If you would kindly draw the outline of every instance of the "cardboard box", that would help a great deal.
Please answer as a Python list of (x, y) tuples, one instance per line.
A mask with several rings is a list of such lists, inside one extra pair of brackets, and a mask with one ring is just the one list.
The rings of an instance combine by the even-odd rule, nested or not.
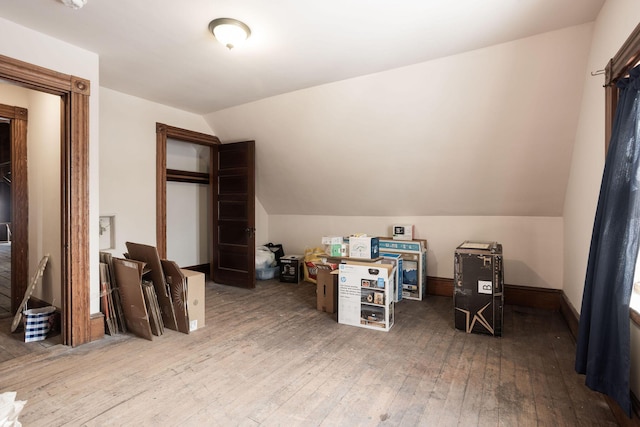
[(187, 289), (187, 311), (189, 318), (189, 331), (191, 332), (205, 326), (205, 277), (204, 273), (185, 269), (181, 269), (181, 271), (185, 277)]
[(349, 237), (349, 257), (352, 258), (371, 259), (379, 257), (379, 241), (377, 237)]
[(383, 257), (382, 263), (388, 263), (395, 266), (394, 284), (394, 288), (392, 292), (394, 296), (394, 301), (397, 302), (401, 301), (403, 297), (403, 291), (402, 287), (403, 279), (403, 260), (402, 255), (398, 253), (394, 253), (380, 252), (380, 256)]
[(395, 266), (388, 264), (377, 263), (375, 264), (349, 261), (339, 265), (338, 306), (338, 323), (383, 331), (387, 331), (394, 325), (394, 311), (395, 303), (392, 291), (395, 287)]
[(280, 258), (280, 282), (289, 283), (298, 283), (302, 281), (304, 276), (303, 263), (303, 255), (288, 255)]
[(317, 286), (316, 290), (317, 296), (317, 310), (329, 313), (335, 313), (337, 309), (338, 277), (337, 270), (333, 270), (333, 267), (328, 265), (318, 264), (317, 281)]
[(326, 254), (329, 256), (337, 257), (342, 256), (347, 256), (346, 249), (347, 251), (347, 246), (344, 242), (343, 236), (323, 236), (321, 240), (323, 246)]
[(384, 251), (388, 250), (398, 252), (402, 252), (406, 251), (413, 252), (419, 252), (428, 250), (427, 239), (414, 239), (410, 241), (402, 241), (394, 240), (389, 237), (379, 237), (379, 244), (380, 250)]
[(393, 226), (393, 240), (412, 240), (414, 235), (413, 230), (414, 226), (411, 224), (398, 224)]
[(379, 244), (381, 252), (389, 252), (402, 254), (403, 264), (401, 277), (402, 281), (399, 286), (402, 290), (403, 299), (422, 300), (426, 294), (426, 279), (427, 275), (426, 268), (427, 262), (426, 255), (427, 241), (423, 239), (414, 239), (411, 241), (405, 241), (393, 240), (387, 237), (379, 237)]
[(327, 255), (335, 257), (337, 257), (341, 256), (343, 244), (333, 244), (329, 245), (325, 245), (325, 250)]
[(323, 245), (335, 245), (335, 244), (339, 245), (343, 243), (343, 237), (341, 236), (323, 236), (321, 241)]

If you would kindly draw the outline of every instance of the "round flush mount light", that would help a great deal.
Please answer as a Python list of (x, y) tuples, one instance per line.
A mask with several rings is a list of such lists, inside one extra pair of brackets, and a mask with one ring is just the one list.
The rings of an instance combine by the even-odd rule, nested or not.
[(241, 21), (231, 18), (219, 18), (209, 22), (209, 29), (216, 39), (230, 50), (245, 41), (251, 35), (251, 31), (249, 27)]
[(87, 0), (61, 0), (62, 3), (67, 6), (73, 9), (79, 9), (83, 7), (87, 2)]

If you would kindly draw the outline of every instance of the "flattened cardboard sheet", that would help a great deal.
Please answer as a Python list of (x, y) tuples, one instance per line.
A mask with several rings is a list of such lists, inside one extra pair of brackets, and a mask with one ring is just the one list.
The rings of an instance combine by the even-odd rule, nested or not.
[(140, 261), (146, 263), (146, 267), (150, 268), (149, 276), (154, 285), (159, 305), (161, 310), (164, 326), (170, 329), (178, 330), (175, 314), (168, 286), (167, 286), (159, 255), (156, 247), (137, 243), (126, 242), (128, 253), (130, 259)]
[(160, 309), (157, 300), (155, 289), (150, 281), (142, 280), (142, 288), (152, 332), (154, 335), (159, 336), (164, 333), (164, 326), (161, 317)]
[(187, 289), (186, 280), (179, 266), (173, 261), (165, 260), (161, 260), (162, 267), (168, 283), (169, 284), (178, 332), (190, 333), (189, 318), (187, 307)]
[(29, 286), (28, 286), (22, 301), (19, 306), (16, 314), (13, 320), (11, 327), (11, 333), (15, 332), (22, 318), (22, 314), (23, 308), (25, 308), (28, 301), (37, 284), (39, 278), (41, 278), (43, 274), (49, 258), (49, 254), (46, 254), (41, 260), (38, 266), (36, 271), (32, 277)]
[(184, 269), (181, 270), (186, 279), (187, 299), (187, 309), (189, 317), (189, 328), (190, 332), (204, 327), (206, 314), (205, 307), (205, 277), (204, 273)]
[(138, 261), (113, 258), (113, 262), (116, 279), (120, 289), (122, 304), (127, 328), (137, 336), (152, 340), (152, 332), (147, 311), (142, 289), (142, 271), (145, 264)]

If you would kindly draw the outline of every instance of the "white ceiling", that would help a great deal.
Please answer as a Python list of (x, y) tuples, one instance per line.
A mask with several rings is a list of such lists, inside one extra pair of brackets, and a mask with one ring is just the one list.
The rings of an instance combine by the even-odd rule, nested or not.
[[(188, 111), (204, 114), (268, 97), (322, 84), (396, 68), (497, 44), (594, 20), (605, 0), (399, 0), (325, 0), (321, 1), (261, 0), (187, 0), (90, 0), (80, 11), (67, 8), (58, 0), (0, 0), (0, 16), (24, 26), (99, 54), (100, 60), (100, 85), (122, 92)], [(242, 20), (251, 27), (252, 36), (244, 46), (230, 51), (215, 41), (207, 28), (209, 21), (220, 17), (231, 17)]]

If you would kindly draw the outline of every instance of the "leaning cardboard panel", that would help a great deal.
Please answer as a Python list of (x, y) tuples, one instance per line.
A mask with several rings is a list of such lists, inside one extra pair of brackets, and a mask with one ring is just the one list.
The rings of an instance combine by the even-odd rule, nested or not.
[(22, 312), (26, 305), (29, 299), (37, 284), (38, 280), (42, 277), (49, 258), (49, 254), (46, 254), (41, 260), (38, 266), (36, 271), (32, 277), (30, 283), (20, 304), (17, 311), (12, 323), (11, 328), (11, 333), (15, 332), (22, 318)]
[(318, 264), (316, 292), (317, 300), (317, 310), (329, 313), (335, 313), (337, 309), (337, 282), (338, 278), (337, 274), (331, 274), (335, 271), (332, 264)]
[(170, 289), (178, 332), (187, 333), (187, 335), (190, 331), (189, 324), (189, 318), (187, 308), (187, 297), (186, 280), (179, 266), (173, 261), (161, 260), (163, 270), (170, 288)]
[(142, 274), (144, 263), (138, 261), (113, 258), (113, 262), (116, 279), (120, 289), (122, 302), (127, 328), (137, 336), (152, 340), (152, 333), (142, 289)]
[(161, 314), (156, 295), (152, 282), (143, 279), (142, 284), (142, 288), (150, 324), (153, 335), (159, 336), (164, 333), (164, 328), (161, 316)]
[(185, 277), (187, 293), (187, 309), (189, 320), (189, 328), (190, 332), (205, 326), (205, 319), (206, 315), (205, 308), (205, 277), (204, 273), (185, 269), (181, 269), (181, 271)]
[(150, 268), (150, 277), (153, 283), (161, 310), (164, 326), (170, 329), (178, 330), (174, 309), (170, 294), (166, 282), (160, 259), (156, 247), (137, 243), (126, 242), (128, 253), (130, 259), (140, 261), (146, 263), (147, 268)]

